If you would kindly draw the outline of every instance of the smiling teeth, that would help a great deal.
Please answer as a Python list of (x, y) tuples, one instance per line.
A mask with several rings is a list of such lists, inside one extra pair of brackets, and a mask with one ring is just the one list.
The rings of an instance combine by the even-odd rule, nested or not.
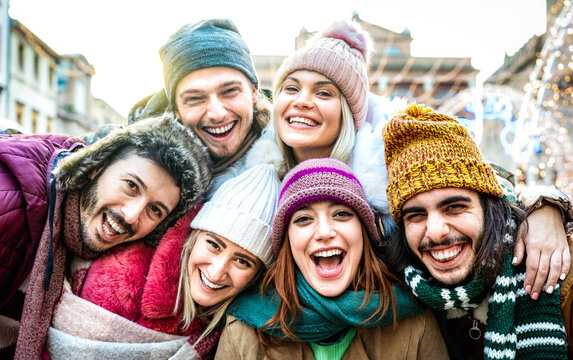
[(200, 272), (200, 275), (201, 279), (203, 282), (207, 287), (215, 290), (223, 288), (226, 285), (218, 285), (211, 282), (206, 278), (202, 272)]
[(309, 126), (314, 127), (319, 125), (315, 123), (315, 122), (309, 119), (300, 117), (292, 117), (288, 119), (288, 122), (291, 124), (295, 122), (298, 123), (302, 123)]
[(222, 127), (214, 128), (209, 127), (205, 127), (205, 129), (208, 133), (215, 134), (221, 134), (226, 132), (233, 128), (233, 127), (235, 123), (233, 122), (232, 122), (226, 126)]
[(454, 258), (461, 252), (462, 248), (463, 247), (459, 247), (455, 250), (447, 251), (434, 252), (430, 251), (431, 256), (436, 260), (441, 261), (446, 261), (450, 260)]
[(107, 216), (107, 220), (108, 222), (111, 226), (117, 233), (121, 234), (125, 232), (125, 229), (124, 229), (119, 225), (109, 216)]
[(333, 249), (335, 250), (321, 251), (314, 254), (315, 257), (329, 257), (342, 254), (342, 251), (339, 249)]

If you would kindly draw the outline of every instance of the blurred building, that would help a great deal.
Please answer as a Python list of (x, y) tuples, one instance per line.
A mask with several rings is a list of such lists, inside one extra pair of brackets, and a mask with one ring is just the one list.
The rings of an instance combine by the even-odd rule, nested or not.
[[(360, 24), (370, 35), (373, 41), (368, 73), (371, 91), (377, 94), (391, 98), (398, 97), (404, 98), (411, 102), (415, 101), (437, 108), (461, 91), (475, 86), (475, 79), (478, 72), (471, 64), (471, 58), (445, 58), (415, 57), (411, 55), (411, 43), (413, 39), (408, 30), (397, 33), (363, 20), (355, 13), (351, 18)], [(272, 85), (278, 69), (286, 56), (276, 56), (254, 55), (255, 66), (264, 89), (272, 89)], [(315, 33), (302, 28), (294, 41), (294, 50), (302, 47)]]
[(102, 100), (94, 98), (91, 92), (91, 80), (96, 71), (83, 55), (61, 55), (56, 52), (23, 24), (8, 15), (8, 0), (0, 0), (0, 117), (17, 124), (27, 133), (63, 133), (80, 136), (95, 129), (105, 123), (124, 123), (125, 119)]

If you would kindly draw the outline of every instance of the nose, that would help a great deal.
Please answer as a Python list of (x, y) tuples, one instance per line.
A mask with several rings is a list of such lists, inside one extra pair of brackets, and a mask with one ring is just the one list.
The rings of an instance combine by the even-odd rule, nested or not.
[(294, 106), (298, 108), (303, 108), (307, 109), (313, 107), (312, 97), (310, 92), (305, 90), (301, 90), (294, 101)]
[(132, 225), (136, 223), (139, 219), (142, 213), (145, 209), (146, 203), (144, 199), (136, 198), (131, 199), (125, 203), (121, 210), (125, 220), (128, 224)]
[(450, 231), (449, 225), (444, 217), (438, 214), (429, 214), (426, 224), (426, 237), (434, 242), (438, 242), (442, 240), (447, 237)]
[(322, 218), (318, 218), (317, 222), (316, 223), (316, 231), (314, 234), (314, 239), (316, 240), (325, 241), (333, 238), (336, 236), (336, 232), (333, 228), (332, 223), (327, 219)]
[(210, 97), (209, 96), (209, 100), (207, 108), (207, 114), (208, 118), (215, 120), (223, 120), (226, 114), (226, 111), (223, 102), (218, 98), (219, 97), (214, 95)]
[(229, 262), (227, 258), (223, 256), (214, 256), (211, 263), (209, 267), (209, 277), (211, 281), (216, 282), (222, 282), (227, 276), (228, 272), (228, 268)]

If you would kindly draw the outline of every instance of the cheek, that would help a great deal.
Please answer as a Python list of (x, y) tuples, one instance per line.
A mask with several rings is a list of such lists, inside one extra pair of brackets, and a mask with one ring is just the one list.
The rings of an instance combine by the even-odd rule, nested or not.
[(253, 270), (247, 271), (240, 271), (239, 273), (232, 275), (233, 281), (234, 286), (237, 293), (242, 291), (246, 289), (246, 288), (250, 283), (253, 279), (256, 274), (256, 272), (253, 268)]

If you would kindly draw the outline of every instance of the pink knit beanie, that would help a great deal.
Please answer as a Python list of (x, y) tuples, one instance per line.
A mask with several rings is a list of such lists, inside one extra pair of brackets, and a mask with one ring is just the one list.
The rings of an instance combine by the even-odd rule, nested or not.
[(325, 76), (335, 83), (344, 96), (349, 105), (354, 117), (356, 130), (358, 130), (365, 120), (368, 108), (367, 95), (369, 89), (367, 73), (367, 67), (370, 38), (358, 23), (340, 21), (332, 24), (305, 46), (284, 60), (278, 71), (274, 87), (275, 98), (285, 78), (290, 74), (298, 70), (307, 70), (316, 72)]
[(294, 212), (306, 205), (323, 201), (333, 201), (350, 207), (356, 212), (369, 235), (371, 241), (375, 244), (379, 244), (380, 237), (376, 227), (373, 213), (368, 203), (363, 189), (359, 181), (353, 174), (349, 166), (338, 160), (331, 158), (320, 158), (303, 161), (291, 170), (283, 179), (280, 193), (278, 209), (273, 221), (272, 246), (274, 257), (278, 256), (287, 227)]

